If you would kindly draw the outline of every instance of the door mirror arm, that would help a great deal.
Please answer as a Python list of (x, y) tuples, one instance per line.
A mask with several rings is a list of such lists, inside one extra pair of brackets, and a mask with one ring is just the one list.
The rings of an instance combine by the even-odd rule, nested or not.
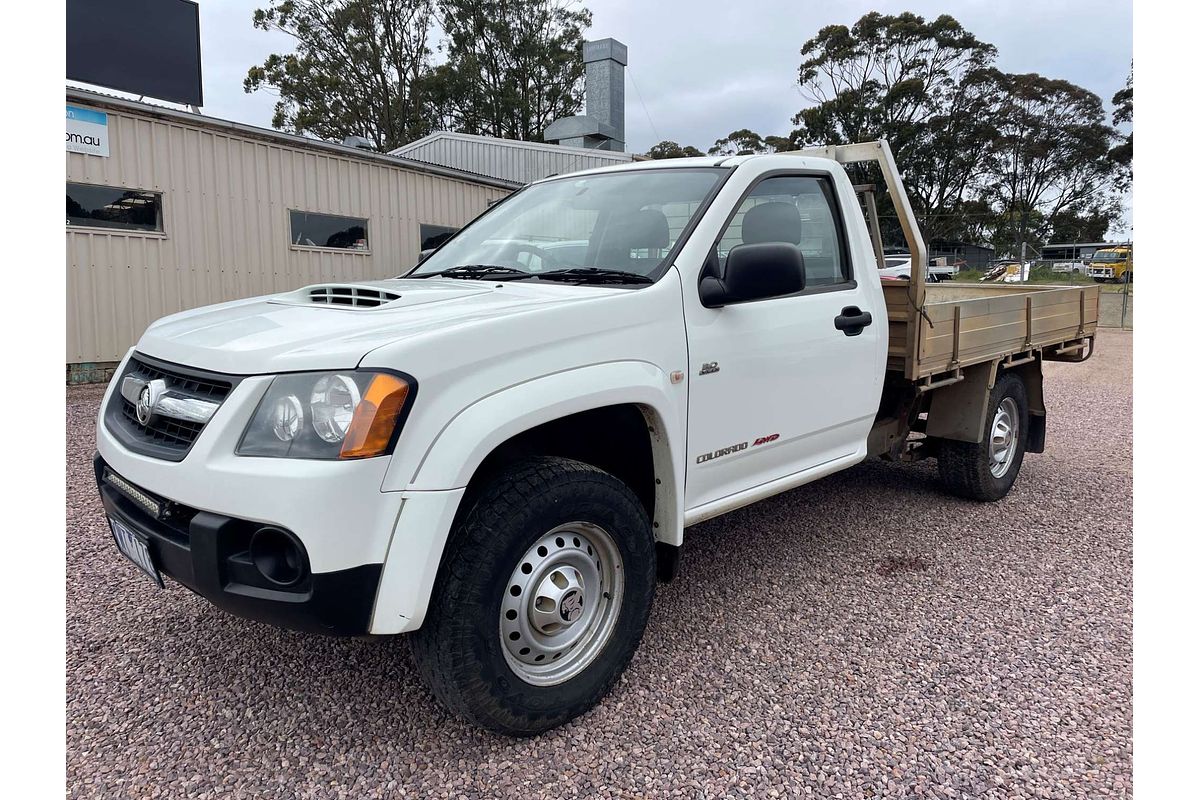
[(723, 281), (713, 276), (704, 276), (699, 283), (699, 297), (701, 304), (707, 308), (722, 308), (731, 301), (728, 291)]

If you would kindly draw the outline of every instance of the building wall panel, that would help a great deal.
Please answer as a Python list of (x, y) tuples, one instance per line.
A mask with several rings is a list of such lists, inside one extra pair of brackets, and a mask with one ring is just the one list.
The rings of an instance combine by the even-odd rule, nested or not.
[[(459, 178), (428, 174), (377, 160), (366, 160), (284, 142), (265, 141), (229, 128), (140, 113), (68, 98), (71, 103), (95, 107), (108, 113), (110, 157), (66, 153), (67, 181), (162, 192), (164, 233), (156, 234), (67, 226), (67, 363), (117, 361), (153, 320), (182, 310), (235, 299), (291, 290), (311, 283), (378, 279), (395, 275), (413, 265), (418, 257), (420, 223), (462, 227), (507, 190)], [(290, 209), (367, 218), (369, 252), (298, 247), (290, 244)]]

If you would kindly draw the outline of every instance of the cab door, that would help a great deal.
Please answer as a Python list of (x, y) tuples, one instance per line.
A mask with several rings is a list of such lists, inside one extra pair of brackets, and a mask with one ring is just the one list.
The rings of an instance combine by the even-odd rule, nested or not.
[[(793, 294), (709, 308), (685, 289), (685, 314), (689, 351), (689, 426), (685, 506), (691, 510), (777, 480), (866, 455), (866, 439), (879, 405), (886, 357), (887, 317), (877, 276), (855, 271), (877, 269), (869, 255), (862, 252), (866, 231), (853, 189), (844, 174), (776, 171), (763, 174), (745, 188), (714, 245), (707, 270), (723, 270), (730, 250), (740, 244), (782, 242), (797, 245), (803, 256), (805, 288)], [(857, 225), (848, 235), (847, 219)]]

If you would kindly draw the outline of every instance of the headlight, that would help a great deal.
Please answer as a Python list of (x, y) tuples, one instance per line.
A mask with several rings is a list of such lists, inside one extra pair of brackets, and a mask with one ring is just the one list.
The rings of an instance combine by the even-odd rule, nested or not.
[(415, 392), (415, 382), (391, 373), (345, 371), (341, 372), (291, 374), (276, 377), (260, 402), (237, 448), (238, 455), (322, 459), (357, 459), (387, 454), (392, 449)]
[(296, 438), (301, 432), (306, 418), (303, 405), (295, 395), (285, 395), (276, 399), (269, 410), (271, 430), (280, 441), (289, 442)]
[(324, 441), (330, 443), (341, 443), (350, 427), (355, 412), (361, 400), (361, 394), (358, 386), (352, 377), (340, 374), (325, 376), (319, 379), (313, 388), (310, 400), (310, 407), (313, 417), (312, 422), (317, 435)]

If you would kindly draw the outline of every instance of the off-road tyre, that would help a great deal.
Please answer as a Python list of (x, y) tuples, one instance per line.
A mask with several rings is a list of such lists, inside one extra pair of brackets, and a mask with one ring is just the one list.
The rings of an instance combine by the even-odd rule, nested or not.
[[(593, 707), (612, 689), (640, 643), (654, 596), (656, 580), (655, 541), (646, 511), (632, 491), (615, 477), (592, 466), (565, 458), (537, 457), (514, 464), (500, 472), (482, 492), (463, 521), (450, 533), (424, 625), (409, 638), (419, 672), (438, 700), (451, 712), (490, 731), (513, 736), (531, 736), (561, 725)], [(580, 673), (557, 685), (539, 686), (524, 681), (507, 662), (500, 627), (501, 603), (514, 570), (540, 537), (559, 526), (574, 522), (588, 522), (606, 530), (619, 550), (624, 572), (624, 591), (610, 636), (597, 655)]]
[[(1019, 473), (1027, 447), (1029, 428), (1029, 412), (1027, 395), (1023, 381), (1014, 374), (1002, 374), (998, 378), (990, 394), (983, 441), (974, 443), (944, 439), (940, 441), (937, 458), (940, 476), (947, 490), (956, 496), (981, 501), (997, 501), (1008, 494)], [(1011, 398), (1016, 408), (1017, 431), (1014, 440), (1015, 451), (1003, 474), (998, 477), (992, 473), (990, 454), (990, 440), (996, 415), (1006, 397)]]

